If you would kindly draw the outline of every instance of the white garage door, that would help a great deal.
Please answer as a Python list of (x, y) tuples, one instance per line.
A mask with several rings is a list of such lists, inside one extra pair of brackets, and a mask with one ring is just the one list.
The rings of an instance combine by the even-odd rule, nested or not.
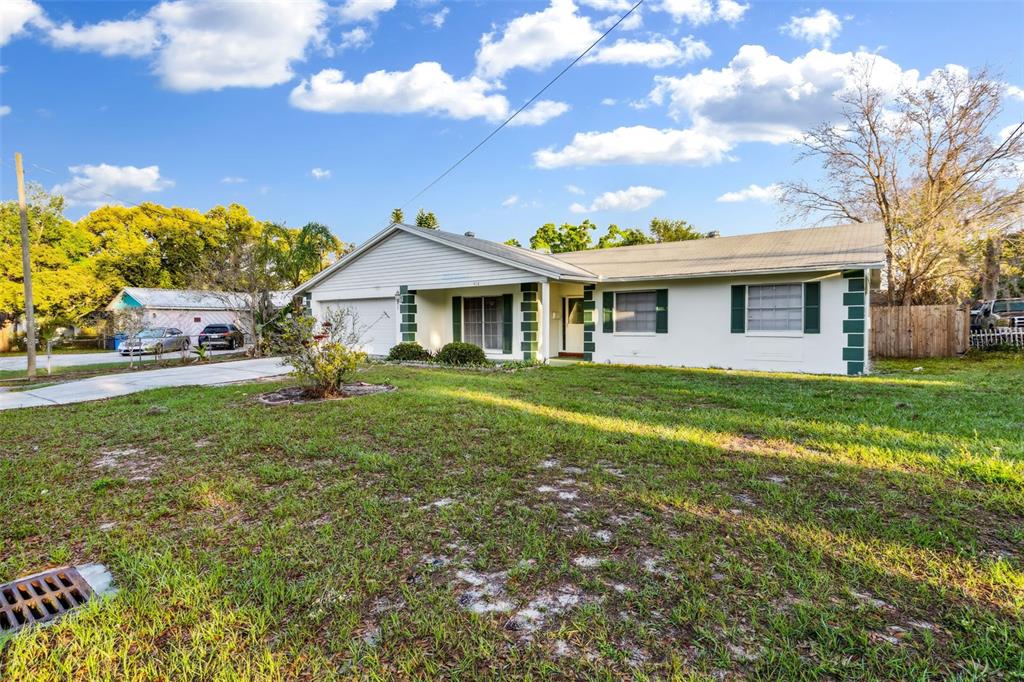
[(386, 355), (391, 347), (396, 343), (397, 329), (397, 305), (393, 296), (388, 298), (359, 299), (325, 302), (325, 307), (334, 309), (339, 308), (349, 308), (358, 318), (358, 327), (361, 331), (362, 350), (371, 355)]

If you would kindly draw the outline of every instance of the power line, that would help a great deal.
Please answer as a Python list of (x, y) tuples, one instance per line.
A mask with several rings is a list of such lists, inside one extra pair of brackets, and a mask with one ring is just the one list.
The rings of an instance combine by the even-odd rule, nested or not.
[[(529, 99), (455, 162), (400, 206), (403, 210), (446, 177), (530, 106), (573, 67), (585, 57), (627, 18), (643, 4), (644, 0), (639, 0), (590, 45), (560, 71)], [(73, 178), (69, 181), (81, 189), (96, 192), (112, 200), (138, 208), (144, 211), (151, 211), (199, 227), (205, 227), (201, 224), (162, 210), (155, 205), (146, 205), (126, 200), (104, 191), (85, 185)], [(56, 171), (31, 163), (33, 168), (60, 177)]]
[(454, 163), (403, 204), (399, 208), (404, 209), (410, 204), (447, 176), (492, 138), (535, 101), (567, 72), (581, 60), (641, 5), (645, 0), (639, 0), (633, 6), (587, 48), (557, 74), (542, 88), (538, 92)]

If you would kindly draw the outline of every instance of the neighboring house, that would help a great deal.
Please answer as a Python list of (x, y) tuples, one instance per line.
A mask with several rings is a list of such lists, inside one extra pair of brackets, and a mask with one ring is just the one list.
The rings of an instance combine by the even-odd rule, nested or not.
[[(207, 324), (237, 324), (244, 329), (248, 327), (241, 319), (247, 314), (248, 305), (244, 296), (228, 292), (127, 287), (120, 291), (105, 308), (109, 313), (127, 309), (140, 309), (143, 314), (144, 327), (170, 327), (179, 329), (191, 337), (196, 337)], [(285, 305), (290, 299), (289, 291), (271, 293), (272, 303), (278, 307)]]
[(365, 329), (364, 350), (382, 356), (397, 341), (416, 341), (432, 351), (454, 340), (481, 345), (491, 359), (543, 359), (566, 355), (602, 362), (846, 374), (867, 372), (869, 323), (867, 291), (877, 284), (885, 256), (881, 224), (857, 224), (584, 251), (551, 255), (458, 234), (393, 224), (291, 293), (302, 295), (312, 313), (320, 318), (328, 307), (348, 307), (355, 311)]

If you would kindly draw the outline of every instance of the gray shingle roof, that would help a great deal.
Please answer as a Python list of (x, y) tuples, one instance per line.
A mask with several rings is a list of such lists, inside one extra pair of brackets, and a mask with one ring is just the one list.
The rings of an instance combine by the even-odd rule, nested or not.
[(582, 281), (690, 278), (760, 273), (846, 269), (880, 267), (884, 260), (884, 232), (880, 223), (859, 223), (834, 227), (798, 229), (687, 241), (549, 254), (449, 232), (401, 224), (392, 224), (351, 253), (306, 282), (291, 293), (296, 296), (326, 279), (397, 229), (520, 266), (552, 278)]
[[(121, 290), (145, 308), (166, 309), (193, 309), (197, 310), (242, 309), (247, 308), (243, 295), (220, 291), (127, 287)], [(276, 291), (271, 293), (271, 301), (278, 307), (285, 305), (289, 301), (290, 291)], [(118, 300), (121, 296), (120, 292), (114, 301)]]
[(437, 229), (428, 229), (399, 223), (401, 229), (437, 239), (526, 266), (556, 272), (559, 276), (571, 278), (576, 277), (587, 279), (595, 279), (594, 275), (587, 270), (552, 255), (482, 239), (444, 231)]
[(798, 229), (687, 241), (591, 250), (557, 254), (555, 258), (590, 271), (603, 279), (675, 278), (794, 271), (806, 271), (880, 266), (884, 260), (884, 231), (881, 223), (855, 223), (843, 226)]

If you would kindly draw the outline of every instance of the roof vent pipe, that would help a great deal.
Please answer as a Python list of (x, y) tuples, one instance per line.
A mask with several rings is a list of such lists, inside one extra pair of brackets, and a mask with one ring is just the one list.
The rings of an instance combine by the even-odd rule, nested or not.
[(463, 235), (470, 238), (474, 238), (475, 237), (475, 233), (471, 231), (466, 231)]

